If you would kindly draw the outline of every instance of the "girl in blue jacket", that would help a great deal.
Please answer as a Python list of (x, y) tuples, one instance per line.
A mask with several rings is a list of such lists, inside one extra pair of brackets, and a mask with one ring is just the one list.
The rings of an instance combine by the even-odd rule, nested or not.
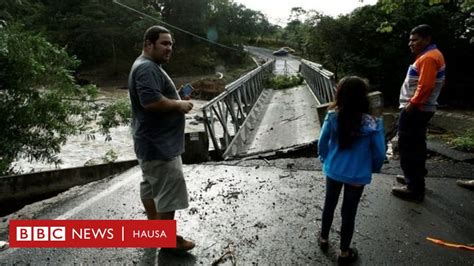
[(323, 251), (327, 251), (329, 234), (333, 219), (334, 213), (342, 187), (344, 187), (344, 194), (341, 213), (342, 218), (339, 262), (343, 263), (356, 261), (358, 255), (357, 250), (350, 247), (358, 205), (365, 185), (371, 183), (372, 172), (380, 172), (385, 156), (385, 145), (383, 125), (382, 120), (369, 115), (369, 104), (367, 96), (368, 86), (364, 80), (355, 76), (342, 78), (337, 87), (335, 104), (326, 116), (321, 132), (318, 144), (319, 157), (323, 165), (323, 171), (326, 176), (326, 194), (322, 218), (321, 231), (318, 240), (319, 245)]

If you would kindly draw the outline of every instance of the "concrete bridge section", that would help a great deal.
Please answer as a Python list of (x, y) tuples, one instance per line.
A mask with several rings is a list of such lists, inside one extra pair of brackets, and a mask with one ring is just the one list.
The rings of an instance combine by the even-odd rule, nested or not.
[(0, 204), (1, 202), (0, 217), (20, 208), (27, 204), (53, 196), (70, 188), (75, 186), (82, 185), (119, 174), (132, 167), (138, 164), (138, 160), (129, 160), (120, 162), (81, 167), (70, 168), (58, 170), (45, 171), (20, 175), (6, 176), (0, 177)]
[(281, 90), (275, 90), (269, 89), (264, 109), (258, 117), (258, 121), (254, 122), (246, 138), (235, 144), (236, 148), (229, 156), (236, 157), (243, 157), (260, 154), (291, 149), (295, 149), (310, 145), (318, 138), (320, 130), (320, 124), (317, 113), (317, 101), (307, 85), (302, 85), (297, 87)]

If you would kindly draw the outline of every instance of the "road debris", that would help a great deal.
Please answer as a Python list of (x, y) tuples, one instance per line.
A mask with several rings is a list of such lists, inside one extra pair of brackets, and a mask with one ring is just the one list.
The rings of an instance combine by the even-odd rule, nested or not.
[(229, 243), (227, 247), (224, 248), (227, 249), (219, 258), (212, 262), (211, 266), (215, 266), (222, 262), (224, 262), (228, 257), (233, 265), (236, 265), (236, 260), (234, 254), (234, 250), (233, 243)]
[(280, 122), (283, 124), (296, 120), (297, 120), (305, 115), (303, 114), (301, 115), (296, 117), (286, 118), (288, 119), (284, 119)]

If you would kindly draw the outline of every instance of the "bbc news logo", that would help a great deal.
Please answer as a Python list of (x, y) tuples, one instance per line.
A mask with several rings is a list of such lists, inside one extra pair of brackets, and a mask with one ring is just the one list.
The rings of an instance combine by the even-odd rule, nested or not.
[(66, 227), (58, 227), (54, 226), (48, 227), (39, 226), (35, 227), (19, 226), (16, 229), (16, 240), (19, 241), (66, 241)]
[(12, 220), (9, 221), (10, 245), (11, 248), (41, 248), (108, 247), (167, 247), (171, 248), (176, 247), (176, 220)]
[[(57, 226), (45, 227), (41, 226), (27, 227), (20, 226), (16, 228), (16, 237), (17, 241), (66, 241), (66, 227), (55, 227)], [(111, 228), (104, 229), (88, 228), (72, 228), (72, 232), (71, 239), (96, 239), (101, 238), (114, 239), (113, 229)], [(166, 237), (166, 233), (162, 230), (162, 235)], [(133, 236), (138, 236), (135, 232)], [(135, 230), (134, 232), (139, 231)]]

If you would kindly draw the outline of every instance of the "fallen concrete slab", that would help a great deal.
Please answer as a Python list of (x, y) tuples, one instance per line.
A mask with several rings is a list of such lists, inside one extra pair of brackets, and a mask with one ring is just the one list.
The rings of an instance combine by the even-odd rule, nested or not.
[(138, 164), (138, 160), (131, 160), (127, 161), (117, 162), (95, 165), (46, 171), (18, 175), (0, 176), (0, 204), (2, 208), (0, 211), (0, 215), (4, 215), (27, 204), (53, 196), (74, 186), (81, 185), (117, 174), (121, 173), (130, 168)]
[(456, 161), (467, 162), (474, 162), (474, 153), (471, 153), (459, 151), (454, 149), (450, 147), (446, 144), (439, 140), (432, 139), (428, 139), (427, 142), (427, 149), (431, 151), (439, 154), (449, 158)]
[(267, 105), (263, 114), (259, 119), (258, 127), (252, 128), (248, 137), (239, 146), (239, 150), (233, 153), (233, 157), (243, 157), (282, 150), (290, 148), (304, 147), (312, 143), (319, 137), (320, 125), (316, 108), (317, 104), (313, 95), (306, 84), (297, 87), (281, 90), (269, 90), (269, 94), (266, 101)]

